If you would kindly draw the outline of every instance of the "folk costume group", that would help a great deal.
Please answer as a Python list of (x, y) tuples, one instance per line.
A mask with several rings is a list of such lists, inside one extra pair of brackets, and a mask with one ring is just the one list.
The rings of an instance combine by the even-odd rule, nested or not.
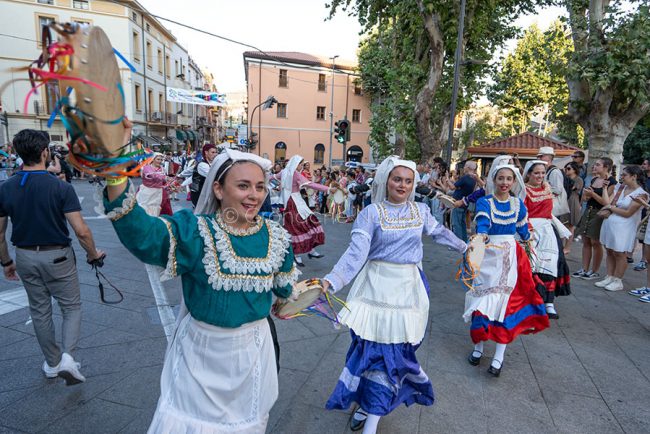
[[(213, 160), (194, 212), (187, 210), (160, 216), (145, 211), (129, 181), (113, 182), (103, 193), (102, 204), (122, 243), (141, 261), (157, 267), (162, 279), (182, 277), (182, 304), (173, 335), (166, 352), (161, 379), (161, 393), (149, 433), (263, 433), (279, 390), (273, 343), (267, 319), (274, 297), (292, 300), (296, 295), (293, 287), (299, 275), (294, 254), (311, 253), (311, 257), (321, 257), (312, 250), (325, 242), (323, 229), (298, 192), (302, 188), (322, 189), (299, 174), (303, 158), (295, 155), (280, 175), (285, 216), (284, 227), (257, 214), (266, 196), (270, 161), (252, 154), (226, 149)], [(375, 433), (380, 419), (402, 404), (433, 405), (433, 386), (415, 356), (424, 337), (428, 319), (430, 289), (422, 269), (423, 235), (463, 255), (469, 246), (436, 221), (425, 204), (414, 202), (414, 188), (418, 177), (415, 163), (390, 156), (379, 165), (372, 187), (372, 203), (359, 214), (352, 229), (349, 247), (334, 267), (322, 280), (323, 291), (337, 292), (354, 280), (338, 320), (350, 328), (351, 342), (341, 374), (326, 405), (327, 409), (347, 409), (356, 404), (350, 427), (368, 433)], [(557, 231), (548, 228), (547, 197), (544, 185), (525, 185), (519, 170), (504, 159), (490, 169), (485, 195), (476, 201), (476, 236), (486, 239), (485, 257), (466, 297), (463, 317), (470, 323), (470, 336), (475, 345), (468, 362), (478, 366), (483, 354), (483, 341), (492, 340), (498, 345), (488, 372), (498, 377), (507, 345), (520, 334), (536, 333), (550, 326), (545, 303), (553, 303), (552, 294), (569, 291)], [(538, 246), (532, 269), (528, 254), (515, 238)], [(529, 223), (529, 209), (542, 208), (534, 217), (532, 238)]]

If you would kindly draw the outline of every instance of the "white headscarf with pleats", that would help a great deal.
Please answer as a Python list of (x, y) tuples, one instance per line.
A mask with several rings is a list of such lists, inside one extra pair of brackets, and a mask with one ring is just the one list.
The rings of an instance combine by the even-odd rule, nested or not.
[(215, 178), (220, 169), (225, 163), (230, 165), (219, 174), (221, 179), (234, 163), (244, 161), (251, 162), (259, 166), (267, 174), (270, 170), (273, 164), (268, 160), (252, 153), (246, 153), (236, 150), (230, 149), (226, 149), (216, 157), (212, 163), (210, 170), (205, 181), (194, 212), (196, 215), (203, 214), (214, 214), (217, 210), (218, 206), (218, 202), (212, 188), (214, 182), (220, 180)]
[(409, 195), (408, 201), (413, 201), (415, 194), (415, 186), (419, 180), (419, 175), (416, 169), (416, 163), (412, 161), (400, 159), (398, 156), (389, 156), (378, 167), (372, 184), (371, 201), (374, 203), (378, 203), (386, 199), (387, 195), (387, 182), (391, 171), (396, 167), (405, 167), (413, 171), (415, 176), (414, 177), (413, 188)]

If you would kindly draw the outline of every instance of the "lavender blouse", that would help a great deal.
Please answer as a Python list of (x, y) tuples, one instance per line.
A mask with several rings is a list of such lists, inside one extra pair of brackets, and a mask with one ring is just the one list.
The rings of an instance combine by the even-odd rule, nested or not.
[(329, 274), (324, 277), (331, 285), (332, 292), (338, 291), (350, 282), (358, 273), (367, 261), (376, 260), (399, 264), (419, 264), (423, 258), (422, 234), (430, 236), (438, 243), (448, 246), (461, 253), (466, 250), (466, 244), (455, 236), (452, 232), (437, 222), (430, 212), (426, 204), (411, 201), (401, 204), (393, 204), (387, 200), (377, 204), (372, 204), (363, 209), (356, 219), (351, 234), (351, 240), (348, 248)]

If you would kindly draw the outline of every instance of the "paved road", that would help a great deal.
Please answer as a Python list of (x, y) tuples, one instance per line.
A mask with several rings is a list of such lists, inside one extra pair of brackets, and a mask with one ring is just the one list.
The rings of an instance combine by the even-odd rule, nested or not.
[[(429, 330), (417, 355), (433, 383), (437, 398), (434, 407), (402, 407), (380, 421), (380, 433), (512, 432), (627, 433), (650, 432), (648, 409), (650, 398), (650, 306), (624, 293), (608, 293), (582, 281), (573, 282), (574, 295), (560, 299), (557, 305), (561, 318), (542, 334), (522, 337), (509, 347), (500, 379), (488, 377), (486, 360), (477, 368), (464, 361), (471, 348), (467, 326), (461, 319), (464, 291), (452, 278), (458, 255), (425, 239), (424, 269), (432, 286)], [(124, 302), (118, 305), (101, 305), (94, 275), (84, 263), (79, 264), (83, 305), (82, 338), (76, 355), (88, 380), (83, 386), (67, 387), (55, 380), (46, 380), (39, 369), (43, 361), (18, 284), (0, 279), (0, 433), (29, 432), (58, 433), (145, 433), (152, 416), (159, 393), (159, 377), (167, 342), (145, 267), (121, 246), (107, 220), (96, 218), (92, 189), (87, 182), (74, 182), (90, 224), (98, 245), (110, 255), (103, 272), (126, 293)], [(269, 433), (346, 433), (350, 412), (324, 410), (324, 404), (342, 368), (349, 341), (347, 330), (337, 331), (319, 317), (277, 322), (281, 345), (280, 397), (270, 415)], [(305, 276), (322, 276), (341, 255), (347, 244), (351, 225), (332, 223), (328, 218), (325, 224), (328, 243), (322, 250), (326, 258), (306, 261)], [(164, 294), (172, 307), (179, 302), (179, 280), (164, 283)], [(627, 287), (642, 286), (644, 275), (630, 270), (625, 280)], [(60, 314), (56, 308), (56, 322), (60, 325)], [(75, 240), (79, 258), (84, 257)], [(569, 265), (578, 267), (573, 256)], [(486, 345), (488, 355), (494, 346)], [(184, 200), (173, 205), (184, 206)]]

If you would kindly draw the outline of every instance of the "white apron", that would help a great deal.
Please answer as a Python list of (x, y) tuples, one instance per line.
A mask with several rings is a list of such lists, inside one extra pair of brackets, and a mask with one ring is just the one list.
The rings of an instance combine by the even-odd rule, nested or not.
[(479, 274), (473, 281), (473, 290), (467, 291), (465, 301), (465, 310), (463, 317), (466, 322), (470, 321), (474, 311), (478, 310), (492, 321), (503, 322), (510, 295), (514, 288), (518, 277), (517, 270), (516, 243), (513, 235), (490, 235)]
[(552, 220), (541, 218), (530, 218), (529, 220), (534, 229), (533, 234), (533, 243), (535, 255), (531, 260), (531, 268), (533, 273), (542, 273), (557, 277), (557, 269), (559, 254), (557, 239), (554, 232)]
[(197, 321), (188, 314), (182, 318), (168, 347), (161, 377), (161, 393), (153, 420), (148, 430), (148, 434), (167, 434), (186, 433), (219, 434), (225, 433), (256, 434), (265, 432), (269, 412), (278, 397), (278, 384), (273, 344), (268, 322), (264, 319), (245, 324), (237, 328), (223, 328)]
[(339, 314), (340, 321), (349, 327), (361, 338), (370, 341), (385, 344), (405, 343), (418, 344), (422, 341), (428, 320), (429, 300), (417, 264), (398, 264), (381, 261), (368, 261), (357, 276), (346, 301), (349, 310), (343, 308)]
[(137, 203), (143, 208), (144, 208), (148, 215), (153, 216), (159, 216), (160, 214), (163, 197), (163, 192), (162, 188), (154, 188), (148, 187), (141, 185), (138, 190), (136, 197)]

